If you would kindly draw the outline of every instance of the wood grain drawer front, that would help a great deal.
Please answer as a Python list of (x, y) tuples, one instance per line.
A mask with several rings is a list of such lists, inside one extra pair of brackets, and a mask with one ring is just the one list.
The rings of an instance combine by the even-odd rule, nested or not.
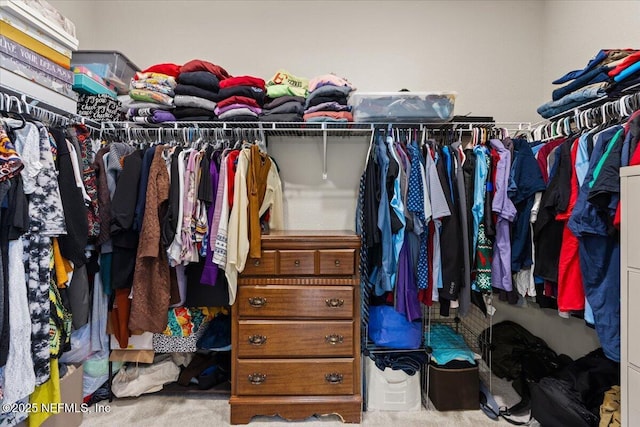
[(276, 251), (270, 250), (266, 250), (262, 252), (260, 259), (254, 258), (249, 258), (246, 262), (245, 267), (243, 271), (243, 275), (247, 276), (252, 275), (256, 275), (260, 276), (267, 275), (274, 275), (276, 272)]
[(315, 272), (315, 251), (311, 250), (279, 250), (279, 273), (282, 275), (313, 275)]
[(354, 393), (354, 358), (342, 358), (340, 359), (323, 359), (302, 361), (293, 359), (283, 360), (238, 360), (236, 376), (237, 386), (237, 395), (346, 395)]
[(280, 357), (318, 357), (353, 356), (353, 321), (239, 321), (238, 332), (238, 358)]
[(237, 300), (238, 315), (242, 318), (306, 318), (351, 319), (354, 314), (354, 288), (347, 286), (288, 286), (270, 285), (268, 286), (239, 286)]
[(355, 249), (344, 249), (342, 250), (319, 250), (319, 273), (322, 275), (353, 275), (355, 266)]

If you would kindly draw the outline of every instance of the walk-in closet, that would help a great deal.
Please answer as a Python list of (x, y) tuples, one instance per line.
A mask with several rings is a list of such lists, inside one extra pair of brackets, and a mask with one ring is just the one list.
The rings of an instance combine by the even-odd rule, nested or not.
[(394, 1), (0, 0), (0, 427), (151, 426), (177, 424), (337, 427), (344, 425), (595, 427), (640, 427), (640, 351), (634, 307), (640, 266), (635, 218), (640, 210), (640, 2), (547, 0), (495, 1), (398, 0)]

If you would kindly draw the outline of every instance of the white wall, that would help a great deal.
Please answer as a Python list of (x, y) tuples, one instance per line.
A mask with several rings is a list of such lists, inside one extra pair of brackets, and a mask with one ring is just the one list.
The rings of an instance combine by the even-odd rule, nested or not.
[(405, 88), (415, 91), (435, 91), (450, 90), (459, 92), (456, 112), (461, 114), (492, 115), (503, 121), (533, 120), (542, 85), (540, 64), (543, 9), (544, 2), (530, 1), (228, 1), (99, 1), (51, 0), (52, 4), (76, 24), (81, 49), (120, 50), (141, 68), (160, 62), (183, 63), (196, 57), (224, 66), (233, 75), (251, 74), (270, 79), (280, 67), (297, 75), (309, 77), (333, 71), (348, 78), (362, 91), (393, 91)]
[(582, 69), (587, 63), (600, 49), (613, 48), (640, 48), (640, 2), (607, 0), (603, 1), (581, 1), (547, 0), (544, 7), (542, 51), (544, 101), (550, 100), (553, 87), (551, 82), (571, 70)]

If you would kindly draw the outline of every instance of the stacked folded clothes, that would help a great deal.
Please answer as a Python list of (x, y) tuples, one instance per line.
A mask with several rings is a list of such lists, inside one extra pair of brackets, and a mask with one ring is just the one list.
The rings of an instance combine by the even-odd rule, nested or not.
[(180, 73), (178, 77), (178, 84), (175, 89), (176, 96), (174, 102), (176, 106), (175, 116), (178, 120), (191, 121), (210, 121), (216, 119), (215, 109), (219, 98), (220, 82), (230, 77), (225, 69), (209, 62), (196, 59), (188, 62), (180, 68)]
[(610, 93), (619, 92), (631, 86), (634, 86), (640, 83), (640, 51), (636, 51), (625, 58), (615, 67), (608, 72), (609, 77), (613, 79), (611, 86), (606, 90)]
[(264, 80), (260, 78), (251, 76), (238, 76), (225, 79), (220, 82), (220, 88), (217, 107), (215, 108), (215, 112), (219, 119), (225, 121), (257, 121), (259, 116), (262, 112), (262, 106), (264, 102), (265, 84)]
[[(545, 119), (580, 106), (585, 103), (606, 96), (609, 92), (627, 87), (635, 80), (639, 80), (640, 63), (634, 71), (632, 63), (639, 61), (637, 55), (638, 51), (629, 49), (610, 49), (599, 51), (588, 63), (584, 69), (572, 71), (557, 79), (552, 83), (557, 85), (565, 84), (552, 92), (552, 101), (545, 103), (536, 110)], [(626, 80), (622, 85), (619, 83)], [(622, 72), (626, 69), (626, 74)]]
[(267, 100), (265, 103), (262, 115), (260, 117), (260, 121), (283, 122), (301, 122), (304, 112), (304, 108), (305, 98), (308, 92), (309, 81), (305, 78), (295, 76), (285, 70), (278, 70), (274, 76), (266, 83), (267, 93)]
[(347, 103), (349, 94), (355, 89), (352, 84), (345, 79), (332, 74), (326, 74), (311, 79), (309, 83), (309, 94), (305, 104), (304, 121), (309, 122), (350, 122), (354, 120), (351, 112), (351, 108)]
[(260, 117), (260, 121), (287, 122), (302, 122), (303, 120), (305, 98), (300, 96), (285, 95), (270, 100), (264, 104), (262, 115)]
[(157, 64), (137, 73), (131, 81), (129, 94), (130, 102), (125, 102), (123, 106), (127, 120), (143, 123), (149, 123), (153, 124), (171, 121), (175, 121), (175, 117), (171, 112), (174, 107), (174, 100), (176, 84), (179, 67), (174, 64), (166, 63), (164, 64)]

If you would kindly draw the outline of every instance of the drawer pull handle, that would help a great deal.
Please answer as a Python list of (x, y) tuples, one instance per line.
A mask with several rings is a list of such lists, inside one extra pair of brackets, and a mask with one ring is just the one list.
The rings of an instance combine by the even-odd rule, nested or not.
[(343, 375), (339, 373), (330, 373), (325, 375), (325, 381), (329, 383), (330, 384), (341, 384), (343, 381)]
[(255, 308), (260, 308), (266, 305), (267, 301), (267, 299), (263, 297), (249, 297), (248, 300), (250, 305)]
[(295, 260), (294, 263), (295, 266), (298, 267), (300, 266), (300, 260)]
[(338, 308), (344, 305), (344, 299), (332, 298), (330, 299), (326, 299), (325, 301), (327, 306), (331, 308)]
[(265, 344), (267, 340), (267, 337), (263, 335), (253, 335), (248, 337), (248, 341), (250, 345), (260, 346)]
[(265, 382), (267, 377), (266, 374), (258, 373), (253, 373), (248, 376), (248, 378), (249, 382), (253, 385), (259, 385)]
[(345, 338), (341, 335), (336, 334), (333, 334), (325, 336), (325, 340), (327, 344), (335, 345), (338, 344), (342, 344), (344, 339)]
[(338, 267), (339, 267), (341, 263), (339, 259), (336, 259), (335, 262), (335, 266)]
[(260, 264), (260, 260), (255, 260), (254, 262), (254, 266), (258, 267)]

